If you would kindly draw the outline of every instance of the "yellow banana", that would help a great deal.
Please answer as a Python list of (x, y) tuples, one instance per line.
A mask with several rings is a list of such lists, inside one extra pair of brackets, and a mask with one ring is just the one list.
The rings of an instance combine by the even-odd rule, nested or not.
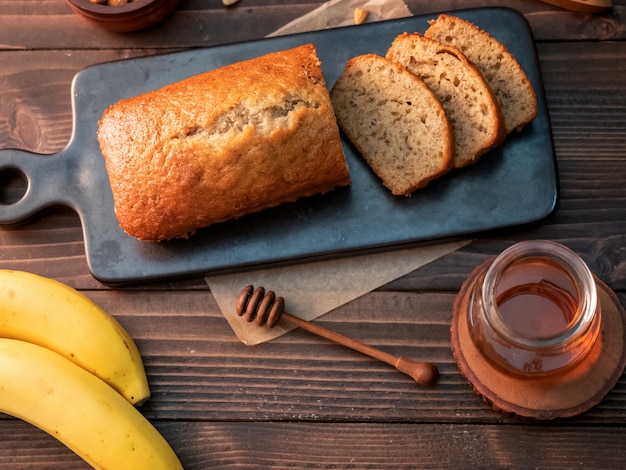
[(148, 399), (151, 394), (141, 356), (134, 341), (119, 322), (84, 295), (72, 288), (54, 280), (30, 273), (20, 271), (0, 270), (0, 337), (18, 339), (39, 345), (57, 352), (108, 383), (133, 404), (139, 404)]
[(0, 338), (0, 411), (24, 420), (40, 428), (59, 440), (96, 469), (135, 470), (171, 470), (182, 469), (182, 464), (166, 440), (138, 410), (108, 384), (59, 354), (43, 347), (20, 340)]

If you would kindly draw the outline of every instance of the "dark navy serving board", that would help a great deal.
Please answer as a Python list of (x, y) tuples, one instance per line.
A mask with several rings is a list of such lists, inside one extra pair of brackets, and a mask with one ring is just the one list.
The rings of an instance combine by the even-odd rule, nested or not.
[(488, 8), (454, 12), (489, 32), (505, 44), (517, 58), (529, 76), (538, 95), (539, 109), (537, 118), (521, 132), (510, 135), (503, 145), (487, 154), (474, 166), (452, 172), (406, 198), (392, 196), (365, 164), (348, 141), (343, 140), (353, 186), (199, 230), (192, 238), (157, 243), (135, 240), (120, 229), (114, 214), (112, 196), (103, 160), (96, 140), (97, 124), (104, 110), (117, 101), (226, 64), (309, 43), (316, 46), (329, 89), (341, 74), (347, 60), (354, 56), (366, 53), (384, 54), (396, 35), (405, 32), (424, 32), (434, 15), (402, 19), (143, 58), (126, 60), (89, 67), (76, 75), (72, 87), (74, 130), (68, 146), (59, 154), (47, 156), (16, 150), (0, 150), (0, 170), (18, 169), (28, 180), (26, 195), (15, 204), (0, 206), (0, 223), (15, 223), (35, 214), (44, 207), (61, 204), (71, 206), (81, 217), (89, 267), (94, 276), (105, 283), (121, 283), (247, 268), (280, 262), (289, 262), (319, 256), (335, 256), (466, 234), (541, 220), (555, 209), (558, 195), (557, 173), (552, 138), (539, 67), (532, 34), (523, 16), (510, 9)]

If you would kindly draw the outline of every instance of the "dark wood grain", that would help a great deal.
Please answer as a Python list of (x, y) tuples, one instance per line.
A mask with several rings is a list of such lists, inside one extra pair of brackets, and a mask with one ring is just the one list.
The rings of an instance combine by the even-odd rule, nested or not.
[[(495, 413), (473, 393), (459, 373), (450, 351), (449, 328), (452, 306), (458, 289), (475, 266), (519, 240), (544, 238), (564, 243), (580, 254), (595, 274), (616, 291), (623, 305), (626, 300), (626, 0), (617, 0), (611, 12), (595, 16), (575, 14), (534, 0), (406, 0), (414, 15), (479, 6), (508, 6), (524, 12), (535, 35), (556, 152), (561, 196), (555, 214), (533, 224), (474, 235), (470, 244), (327, 314), (319, 322), (333, 330), (394, 354), (436, 363), (442, 378), (433, 388), (421, 387), (391, 367), (299, 330), (257, 347), (246, 347), (235, 338), (202, 277), (116, 289), (101, 285), (89, 274), (79, 217), (69, 208), (54, 207), (19, 225), (0, 227), (0, 268), (27, 270), (60, 280), (79, 289), (118, 318), (136, 340), (144, 359), (154, 396), (141, 410), (169, 440), (187, 469), (234, 468), (621, 468), (625, 459), (626, 378), (622, 378), (599, 406), (576, 418), (541, 424), (521, 421)], [(0, 148), (18, 148), (44, 154), (60, 152), (68, 143), (72, 132), (71, 81), (76, 72), (94, 63), (262, 38), (287, 22), (316, 8), (322, 1), (241, 0), (236, 7), (225, 9), (219, 1), (183, 0), (170, 19), (144, 32), (113, 34), (97, 29), (72, 12), (64, 0), (0, 0)], [(85, 469), (86, 464), (51, 437), (21, 421), (2, 415), (0, 419), (0, 467), (19, 469)], [(16, 182), (1, 194), (7, 196), (23, 190)]]
[[(623, 441), (625, 427), (519, 426), (485, 425), (433, 425), (366, 423), (210, 423), (193, 421), (179, 424), (158, 422), (158, 428), (174, 447), (183, 450), (182, 462), (187, 470), (226, 469), (244, 468), (249, 469), (324, 468), (360, 469), (471, 468), (621, 468), (626, 457)], [(43, 432), (17, 421), (6, 424), (7, 438), (0, 442), (0, 467), (23, 468), (79, 470), (91, 468)]]
[[(140, 33), (120, 34), (99, 29), (72, 12), (64, 0), (53, 0), (49, 1), (29, 0), (18, 2), (11, 0), (0, 0), (0, 9), (3, 13), (3, 27), (0, 31), (0, 43), (6, 49), (88, 49), (123, 48), (125, 43), (137, 48), (204, 47), (214, 45), (262, 38), (292, 20), (311, 11), (324, 2), (303, 0), (294, 2), (254, 0), (241, 0), (235, 8), (224, 8), (219, 1), (183, 0), (177, 10), (164, 22)], [(592, 18), (531, 0), (449, 0), (434, 2), (423, 0), (409, 0), (405, 2), (412, 13), (416, 15), (484, 6), (501, 6), (515, 8), (526, 14), (538, 40), (548, 40), (623, 39), (626, 35), (623, 18), (626, 12), (623, 0), (616, 1), (613, 11)], [(24, 28), (24, 21), (33, 26)]]

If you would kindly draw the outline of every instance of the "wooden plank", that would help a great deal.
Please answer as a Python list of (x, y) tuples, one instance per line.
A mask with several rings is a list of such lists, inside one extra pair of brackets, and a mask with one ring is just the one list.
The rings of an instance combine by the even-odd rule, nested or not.
[[(453, 295), (432, 296), (381, 294), (343, 307), (324, 322), (332, 329), (393, 353), (438, 363), (443, 377), (436, 388), (421, 387), (393, 368), (299, 330), (271, 343), (248, 348), (237, 340), (208, 292), (137, 292), (111, 293), (100, 291), (88, 293), (101, 305), (119, 318), (136, 340), (144, 358), (154, 396), (145, 408), (147, 416), (181, 419), (194, 415), (196, 419), (219, 420), (262, 419), (340, 419), (405, 421), (410, 420), (437, 420), (443, 408), (453, 416), (455, 404), (443, 403), (441, 390), (457, 388), (480, 409), (488, 412), (466, 387), (455, 371), (448, 345), (448, 325)], [(417, 310), (433, 312), (430, 317), (415, 315)], [(394, 311), (388, 316), (381, 316), (379, 311)]]
[(214, 45), (262, 38), (288, 22), (310, 11), (323, 2), (299, 2), (295, 4), (280, 2), (246, 1), (234, 8), (226, 8), (219, 2), (208, 2), (200, 0), (183, 1), (175, 12), (161, 23), (138, 33), (113, 33), (100, 28), (72, 11), (64, 0), (57, 0), (46, 2), (31, 0), (20, 6), (10, 0), (1, 0), (0, 7), (5, 14), (0, 32), (0, 47), (8, 49), (87, 49), (124, 48), (131, 42), (134, 48), (203, 47)]
[[(80, 49), (127, 48), (129, 43), (135, 48), (201, 47), (263, 38), (285, 24), (309, 12), (324, 2), (316, 1), (281, 2), (277, 1), (243, 0), (234, 8), (225, 8), (218, 2), (191, 0), (182, 2), (174, 14), (160, 24), (136, 34), (111, 33), (95, 26), (73, 12), (64, 0), (14, 2), (10, 0), (0, 0), (0, 9), (3, 13), (3, 24), (0, 30), (0, 49)], [(626, 0), (616, 0), (614, 9), (608, 13), (591, 16), (566, 11), (559, 8), (532, 0), (447, 0), (434, 3), (428, 0), (414, 0), (406, 2), (413, 14), (417, 15), (484, 6), (510, 7), (521, 11), (527, 16), (537, 40), (571, 40), (622, 39), (626, 37), (624, 17), (626, 13)]]
[[(624, 427), (531, 426), (410, 424), (405, 425), (372, 423), (265, 423), (211, 423), (191, 421), (187, 422), (155, 422), (156, 426), (168, 440), (179, 456), (186, 470), (253, 468), (265, 469), (308, 468), (386, 468), (403, 469), (426, 468), (621, 468), (626, 457), (626, 448), (623, 444)], [(0, 466), (18, 470), (29, 468), (79, 470), (91, 468), (51, 437), (25, 423), (17, 421), (2, 421), (3, 438), (0, 442)]]
[[(494, 412), (474, 394), (459, 373), (450, 351), (449, 330), (452, 306), (456, 293), (374, 292), (337, 309), (318, 321), (326, 327), (391, 353), (436, 364), (441, 374), (440, 380), (434, 387), (422, 387), (391, 367), (298, 329), (269, 343), (249, 348), (238, 341), (208, 291), (117, 291), (102, 290), (85, 292), (118, 319), (136, 341), (143, 357), (152, 391), (152, 398), (141, 410), (152, 420), (201, 421), (280, 421), (424, 423), (446, 423), (465, 422), (514, 424), (515, 420)], [(585, 415), (568, 422), (578, 425), (585, 424), (620, 425), (626, 408), (624, 377), (602, 403)]]
[(89, 50), (77, 51), (0, 51), (0, 61), (3, 65), (0, 72), (0, 148), (18, 148), (44, 154), (60, 152), (68, 143), (72, 132), (71, 83), (74, 76), (81, 70), (95, 64), (157, 53), (155, 49), (143, 50), (125, 49), (96, 51)]

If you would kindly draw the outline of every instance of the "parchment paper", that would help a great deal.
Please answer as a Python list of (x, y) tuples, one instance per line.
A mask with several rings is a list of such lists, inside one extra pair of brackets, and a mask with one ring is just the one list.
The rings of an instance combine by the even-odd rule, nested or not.
[[(443, 256), (471, 242), (467, 240), (419, 247), (310, 263), (217, 276), (205, 277), (207, 282), (222, 312), (238, 338), (245, 344), (254, 345), (279, 337), (294, 328), (280, 324), (272, 329), (262, 328), (249, 324), (235, 314), (235, 305), (240, 292), (248, 284), (264, 287), (285, 298), (286, 311), (307, 320), (313, 320), (328, 312)], [(410, 12), (402, 0), (332, 0), (274, 32), (270, 36), (317, 30), (354, 24), (354, 8), (359, 7), (369, 10), (368, 22), (411, 16)]]
[(269, 37), (295, 33), (321, 30), (336, 27), (354, 25), (354, 9), (358, 7), (368, 10), (369, 14), (366, 22), (371, 22), (412, 16), (411, 12), (406, 5), (403, 0), (331, 0), (305, 15), (289, 23), (267, 36)]
[(294, 328), (280, 324), (271, 329), (249, 324), (235, 313), (236, 300), (243, 288), (248, 284), (274, 291), (278, 295), (285, 298), (285, 310), (292, 314), (307, 320), (313, 320), (328, 312), (449, 253), (467, 244), (469, 240), (465, 240), (409, 249), (393, 250), (387, 252), (349, 257), (290, 266), (217, 276), (207, 277), (206, 280), (221, 310), (238, 338), (247, 345), (254, 345), (276, 338)]

